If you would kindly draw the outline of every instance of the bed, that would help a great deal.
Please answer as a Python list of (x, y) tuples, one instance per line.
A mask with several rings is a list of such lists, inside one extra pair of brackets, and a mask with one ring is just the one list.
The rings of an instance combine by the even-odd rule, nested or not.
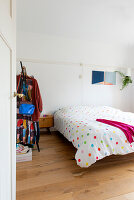
[(118, 154), (122, 155), (134, 152), (134, 143), (129, 143), (124, 133), (119, 129), (115, 127), (96, 121), (97, 118), (112, 120), (122, 122), (130, 125), (134, 125), (134, 114), (127, 112), (122, 112), (121, 110), (110, 107), (104, 106), (69, 106), (71, 107), (66, 107), (58, 110), (54, 115), (54, 119), (55, 129), (59, 131), (66, 138), (70, 141), (77, 150), (75, 156), (77, 164), (81, 167), (88, 167), (97, 161), (107, 156), (113, 155), (118, 155)]

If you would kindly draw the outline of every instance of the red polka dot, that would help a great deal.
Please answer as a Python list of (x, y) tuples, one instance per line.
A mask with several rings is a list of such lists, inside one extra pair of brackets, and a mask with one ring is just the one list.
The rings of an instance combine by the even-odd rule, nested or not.
[(132, 147), (132, 145), (129, 146)]
[(98, 148), (98, 151), (100, 151), (100, 148)]
[(67, 131), (67, 128), (66, 129)]
[(74, 138), (73, 141), (74, 143)]
[(77, 127), (79, 127), (78, 125)]
[(96, 157), (96, 160), (98, 160), (98, 157)]
[(77, 137), (77, 140), (79, 140), (79, 137)]
[(89, 153), (89, 157), (91, 157), (91, 153)]
[(118, 142), (115, 143), (118, 144)]
[(96, 139), (96, 136), (94, 136), (94, 139)]
[(81, 162), (81, 159), (78, 159), (78, 162)]

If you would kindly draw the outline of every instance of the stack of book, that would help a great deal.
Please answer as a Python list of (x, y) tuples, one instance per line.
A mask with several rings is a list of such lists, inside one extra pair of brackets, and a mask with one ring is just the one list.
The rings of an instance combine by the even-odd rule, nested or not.
[(22, 144), (17, 144), (16, 149), (16, 162), (19, 162), (32, 161), (32, 149), (27, 146), (21, 145)]

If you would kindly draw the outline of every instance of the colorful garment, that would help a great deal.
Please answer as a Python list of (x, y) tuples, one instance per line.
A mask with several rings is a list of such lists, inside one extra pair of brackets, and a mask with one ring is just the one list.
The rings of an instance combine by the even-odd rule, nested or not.
[(20, 120), (18, 116), (17, 123), (17, 142), (15, 143), (19, 144), (17, 143), (28, 144), (36, 144), (36, 140), (37, 132), (35, 128), (34, 130), (34, 124), (31, 120), (30, 117), (27, 117), (27, 120), (26, 117), (21, 116), (21, 118)]

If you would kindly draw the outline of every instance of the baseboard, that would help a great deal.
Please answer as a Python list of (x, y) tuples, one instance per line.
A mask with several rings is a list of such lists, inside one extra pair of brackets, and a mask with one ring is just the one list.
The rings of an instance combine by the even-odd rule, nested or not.
[[(48, 132), (47, 128), (42, 128), (41, 127), (40, 132)], [(53, 126), (52, 128), (51, 126), (50, 131), (53, 132), (57, 131)]]

